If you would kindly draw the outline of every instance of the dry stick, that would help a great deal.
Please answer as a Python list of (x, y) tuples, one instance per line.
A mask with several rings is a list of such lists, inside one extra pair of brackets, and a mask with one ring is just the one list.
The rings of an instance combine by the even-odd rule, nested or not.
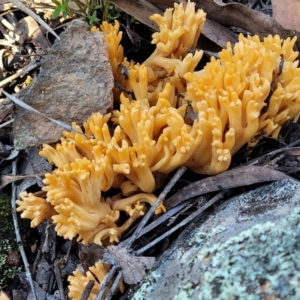
[(104, 279), (104, 280), (101, 285), (101, 288), (95, 300), (101, 300), (105, 292), (108, 285), (111, 281), (116, 272), (119, 267), (115, 265), (110, 269), (110, 271), (109, 272)]
[(187, 206), (188, 206), (190, 201), (185, 201), (185, 202), (171, 209), (167, 212), (154, 221), (143, 229), (137, 237), (137, 238), (141, 238), (140, 237), (164, 222), (174, 215), (179, 212), (181, 212), (181, 210)]
[(0, 84), (0, 88), (4, 87), (4, 86), (12, 81), (17, 78), (26, 74), (40, 65), (39, 63), (33, 62), (35, 63), (30, 63), (29, 65), (22, 69), (17, 71), (16, 73), (1, 81)]
[(2, 128), (8, 125), (14, 121), (14, 119), (10, 120), (6, 122), (1, 124), (0, 127), (1, 128)]
[[(155, 220), (148, 225), (144, 227), (144, 229), (139, 233), (140, 234), (136, 237), (139, 238), (145, 234), (152, 230), (167, 220), (178, 212), (179, 212), (184, 208), (189, 205), (190, 201), (191, 200), (188, 200), (184, 202), (175, 207), (174, 207), (163, 214)], [(125, 245), (129, 239), (129, 238), (122, 241)]]
[(60, 269), (56, 264), (54, 267), (54, 272), (56, 280), (56, 281), (60, 295), (60, 299), (63, 300), (65, 300), (64, 294), (64, 290), (62, 282)]
[(300, 144), (300, 139), (284, 147), (275, 150), (265, 154), (259, 157), (247, 162), (246, 165), (254, 165), (259, 163), (259, 160), (265, 157), (269, 157), (272, 158), (276, 156), (278, 154), (284, 151)]
[(86, 300), (88, 299), (91, 292), (95, 284), (95, 281), (93, 280), (89, 280), (80, 298), (80, 300)]
[(209, 201), (200, 208), (193, 213), (188, 217), (171, 229), (153, 241), (142, 248), (136, 251), (136, 255), (140, 255), (153, 246), (174, 232), (178, 229), (184, 226), (190, 222), (204, 211), (213, 204), (222, 198), (226, 191), (221, 191)]
[(142, 230), (145, 226), (157, 208), (162, 202), (165, 198), (171, 189), (176, 183), (186, 170), (188, 168), (181, 166), (172, 178), (169, 183), (168, 183), (160, 194), (156, 201), (151, 207), (144, 217), (143, 218), (134, 232), (130, 238), (126, 240), (126, 243), (121, 242), (120, 245), (121, 247), (130, 248), (139, 235)]
[(41, 256), (41, 251), (42, 250), (38, 249), (37, 255), (34, 261), (32, 268), (32, 274), (35, 275), (38, 263), (40, 262)]
[[(23, 263), (25, 269), (26, 279), (29, 283), (33, 297), (35, 300), (39, 300), (37, 298), (35, 289), (31, 274), (30, 272), (29, 265), (25, 252), (20, 233), (18, 223), (16, 208), (16, 202), (15, 204), (16, 199), (17, 187), (15, 183), (12, 183), (12, 196), (11, 200), (12, 212), (13, 220), (15, 231), (16, 239)], [(17, 159), (13, 161), (12, 166), (12, 173), (15, 177), (16, 176), (17, 164)]]
[(109, 291), (106, 297), (105, 296), (105, 300), (110, 300), (114, 294), (118, 287), (123, 275), (121, 270), (115, 279), (114, 282)]

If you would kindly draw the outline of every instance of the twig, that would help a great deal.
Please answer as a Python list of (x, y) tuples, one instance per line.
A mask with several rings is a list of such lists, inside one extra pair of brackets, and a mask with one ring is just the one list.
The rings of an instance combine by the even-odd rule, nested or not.
[(123, 275), (122, 271), (119, 271), (119, 272), (116, 278), (115, 279), (113, 284), (108, 292), (106, 298), (105, 296), (105, 300), (110, 300), (114, 294), (118, 287)]
[(223, 197), (226, 191), (221, 191), (209, 201), (200, 208), (193, 213), (188, 217), (171, 229), (142, 248), (136, 251), (136, 255), (140, 255), (149, 249), (160, 241), (164, 239), (178, 229), (184, 226), (190, 222), (204, 211), (213, 204), (219, 200)]
[[(190, 201), (188, 200), (171, 209), (167, 211), (167, 212), (163, 214), (148, 225), (144, 227), (144, 228), (137, 237), (138, 238), (139, 238), (145, 234), (152, 230), (161, 224), (166, 221), (170, 218), (175, 214), (185, 207), (189, 205)], [(122, 242), (126, 245), (128, 239), (124, 239)]]
[(54, 265), (54, 272), (56, 280), (56, 281), (60, 295), (60, 300), (65, 300), (64, 290), (61, 277), (61, 273), (60, 268), (56, 265)]
[(72, 248), (73, 242), (73, 240), (71, 240), (66, 254), (65, 257), (66, 262), (69, 260), (70, 254)]
[[(16, 208), (16, 202), (15, 204), (16, 199), (17, 187), (15, 183), (12, 183), (12, 196), (11, 200), (12, 212), (13, 220), (15, 231), (16, 239), (23, 263), (25, 269), (26, 279), (29, 283), (33, 297), (35, 300), (39, 300), (37, 298), (35, 289), (31, 274), (30, 272), (29, 265), (25, 252), (20, 233), (18, 223)], [(16, 175), (17, 171), (17, 159), (12, 162), (12, 173), (15, 177)]]
[(42, 250), (38, 249), (37, 255), (34, 261), (32, 268), (32, 274), (35, 275), (37, 266), (40, 261), (41, 257), (41, 251)]
[(0, 124), (0, 128), (4, 127), (8, 125), (14, 121), (14, 119), (13, 119), (11, 120), (10, 120), (4, 123)]
[(295, 146), (300, 145), (300, 139), (284, 147), (275, 150), (265, 154), (246, 163), (246, 165), (254, 165), (258, 164), (260, 160), (266, 157), (274, 158), (277, 154), (281, 154), (279, 153), (286, 151), (284, 150), (290, 149), (290, 148)]
[(110, 270), (109, 272), (104, 279), (104, 281), (102, 282), (100, 290), (95, 300), (101, 300), (105, 292), (107, 287), (111, 281), (116, 272), (119, 267), (117, 266), (113, 266)]
[(17, 71), (16, 73), (1, 81), (0, 84), (0, 88), (4, 87), (4, 86), (12, 81), (17, 78), (26, 74), (40, 65), (39, 63), (33, 62), (34, 63), (30, 63), (29, 65), (22, 69)]
[(151, 207), (144, 217), (143, 218), (134, 232), (130, 238), (126, 240), (126, 243), (120, 242), (120, 247), (130, 248), (139, 235), (142, 230), (145, 226), (155, 211), (165, 198), (171, 189), (186, 170), (188, 168), (184, 167), (180, 167), (173, 177), (160, 194), (156, 201)]
[(95, 281), (93, 280), (89, 280), (80, 298), (80, 300), (88, 300), (90, 294), (95, 284)]
[(0, 22), (0, 31), (8, 42), (13, 43), (11, 44), (15, 43), (15, 40), (10, 37), (6, 31), (6, 30), (2, 25)]

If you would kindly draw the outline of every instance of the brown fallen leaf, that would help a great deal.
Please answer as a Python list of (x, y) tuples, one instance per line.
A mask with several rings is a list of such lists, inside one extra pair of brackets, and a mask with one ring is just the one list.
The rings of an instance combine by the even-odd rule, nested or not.
[(238, 187), (248, 186), (253, 184), (274, 181), (286, 179), (290, 177), (281, 172), (271, 169), (264, 167), (248, 165), (247, 166), (237, 167), (222, 173), (215, 176), (209, 177), (199, 181), (193, 183), (183, 188), (178, 192), (166, 200), (164, 204), (168, 210), (173, 207), (188, 199), (208, 193), (213, 192), (225, 190)]
[[(233, 44), (237, 42), (237, 38), (235, 34), (227, 28), (216, 22), (212, 20), (208, 19), (207, 19), (204, 25), (204, 27), (202, 33), (201, 33), (199, 42), (201, 42), (201, 36), (203, 35), (222, 48), (225, 48), (228, 42), (230, 42)], [(200, 48), (205, 50), (205, 47), (201, 46)]]
[(109, 2), (111, 2), (116, 6), (126, 13), (132, 16), (142, 23), (153, 29), (158, 30), (158, 27), (156, 23), (149, 19), (149, 16), (156, 13), (157, 14), (162, 14), (162, 10), (161, 10), (145, 0), (113, 0)]
[(113, 246), (108, 246), (109, 253), (111, 254), (118, 263), (122, 269), (124, 281), (128, 284), (135, 284), (139, 282), (146, 274), (145, 270), (151, 269), (155, 261), (155, 257), (148, 257), (136, 256), (129, 254), (126, 248), (112, 245)]
[(300, 31), (299, 13), (300, 9), (300, 1), (298, 0), (284, 0), (286, 1), (278, 0), (272, 0), (273, 18), (285, 28)]
[(31, 16), (28, 16), (18, 21), (15, 27), (14, 33), (19, 44), (22, 45), (27, 41), (28, 42), (32, 42), (36, 47), (40, 48), (44, 48), (46, 49), (51, 47), (51, 43), (45, 38), (38, 24)]

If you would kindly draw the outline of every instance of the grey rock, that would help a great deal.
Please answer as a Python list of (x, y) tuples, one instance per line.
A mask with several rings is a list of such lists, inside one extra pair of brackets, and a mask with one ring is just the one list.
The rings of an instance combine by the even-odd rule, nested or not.
[(169, 250), (163, 254), (152, 270), (150, 274), (145, 277), (131, 299), (140, 300), (145, 299), (199, 299), (204, 300), (217, 299), (221, 300), (242, 299), (300, 299), (300, 287), (299, 283), (300, 273), (300, 184), (290, 178), (270, 184), (225, 201), (211, 214), (201, 217), (184, 230)]
[[(111, 91), (114, 85), (114, 81), (109, 61), (108, 52), (105, 38), (102, 32), (90, 32), (88, 26), (85, 22), (78, 20), (74, 20), (64, 33), (60, 35), (61, 41), (56, 40), (53, 46), (44, 57), (39, 75), (28, 88), (22, 90), (17, 97), (48, 117), (70, 124), (74, 122), (81, 124), (94, 112), (99, 111), (104, 114), (111, 110), (113, 101)], [(36, 114), (28, 111), (16, 106), (14, 126), (14, 143), (16, 149), (24, 149), (30, 146), (35, 146), (44, 143), (56, 142), (61, 137), (63, 129), (42, 116)]]

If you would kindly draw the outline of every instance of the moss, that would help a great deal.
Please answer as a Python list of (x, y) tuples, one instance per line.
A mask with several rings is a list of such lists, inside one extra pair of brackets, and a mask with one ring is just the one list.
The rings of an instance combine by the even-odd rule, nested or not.
[(17, 249), (15, 241), (14, 228), (12, 218), (11, 208), (10, 201), (10, 197), (4, 193), (0, 192), (0, 290), (5, 286), (8, 281), (14, 277), (16, 266), (10, 265), (8, 263), (8, 258), (10, 251)]

